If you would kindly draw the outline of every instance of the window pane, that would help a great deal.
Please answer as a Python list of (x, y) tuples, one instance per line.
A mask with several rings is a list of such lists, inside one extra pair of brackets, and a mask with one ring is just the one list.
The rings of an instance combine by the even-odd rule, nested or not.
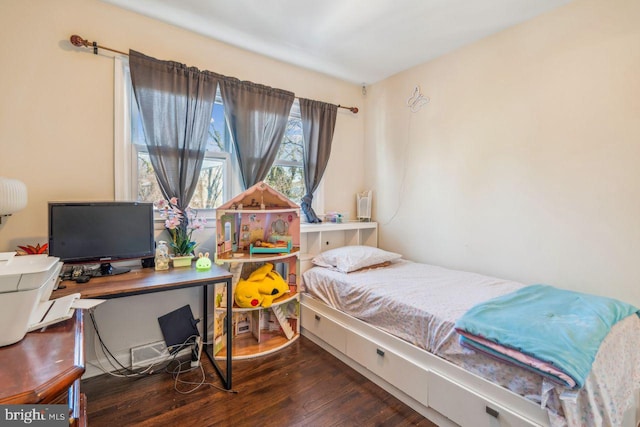
[(131, 101), (130, 105), (131, 117), (131, 143), (135, 145), (140, 145), (144, 146), (146, 145), (143, 126), (141, 117), (138, 106), (136, 102), (132, 90), (131, 92)]
[(198, 184), (191, 201), (190, 206), (197, 209), (214, 209), (223, 203), (223, 187), (225, 171), (225, 163), (223, 159), (205, 158), (202, 167)]
[(303, 158), (303, 142), (301, 121), (302, 120), (290, 117), (287, 126), (284, 138), (277, 155), (276, 164), (280, 162), (294, 162), (302, 166)]
[[(228, 143), (229, 135), (226, 125), (224, 115), (224, 106), (217, 100), (214, 106), (208, 130), (208, 137), (206, 149), (207, 152), (230, 152)], [(131, 91), (131, 103), (130, 107), (131, 115), (131, 143), (142, 147), (146, 146), (145, 136), (139, 109), (132, 91)]]
[(138, 168), (138, 183), (137, 200), (144, 202), (154, 202), (163, 198), (148, 153), (144, 152), (138, 152), (137, 160)]
[(299, 204), (305, 193), (302, 167), (294, 166), (285, 166), (273, 165), (265, 180), (265, 182), (286, 196), (293, 201)]
[[(223, 203), (223, 187), (224, 181), (225, 163), (224, 159), (210, 158), (205, 158), (203, 164), (198, 184), (189, 206), (196, 209), (213, 209)], [(148, 153), (144, 152), (138, 152), (138, 200), (146, 202), (154, 202), (163, 198)]]
[(265, 180), (271, 186), (295, 202), (299, 204), (305, 193), (304, 185), (303, 164), (303, 142), (301, 121), (299, 117), (290, 116), (284, 138), (280, 146), (277, 157)]
[[(132, 92), (131, 113), (131, 143), (136, 147), (138, 172), (137, 189), (138, 201), (153, 202), (163, 198), (147, 151), (143, 128), (138, 106)], [(205, 157), (198, 184), (189, 206), (197, 209), (212, 209), (222, 204), (226, 160), (222, 158)], [(224, 108), (218, 100), (215, 104), (209, 126), (206, 153), (221, 153), (230, 152), (229, 136), (224, 117)]]
[(214, 152), (231, 152), (227, 149), (229, 145), (227, 140), (229, 140), (224, 115), (224, 108), (221, 103), (215, 102), (208, 132), (207, 151)]

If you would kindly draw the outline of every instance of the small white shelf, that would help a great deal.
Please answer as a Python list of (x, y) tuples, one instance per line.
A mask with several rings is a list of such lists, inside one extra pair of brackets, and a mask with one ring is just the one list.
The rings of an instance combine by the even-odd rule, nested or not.
[(312, 223), (301, 223), (301, 233), (319, 232), (326, 231), (352, 230), (363, 229), (377, 229), (377, 222), (370, 222), (350, 221), (345, 222), (337, 223), (332, 222)]
[(314, 257), (324, 251), (341, 247), (358, 245), (378, 247), (378, 224), (375, 222), (366, 222), (350, 221), (341, 223), (333, 223), (301, 224), (300, 249), (301, 272), (305, 271), (312, 266), (311, 261)]

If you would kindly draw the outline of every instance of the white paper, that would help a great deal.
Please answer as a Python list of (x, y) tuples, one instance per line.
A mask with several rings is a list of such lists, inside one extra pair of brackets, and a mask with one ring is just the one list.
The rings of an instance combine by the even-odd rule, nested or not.
[(77, 309), (89, 309), (94, 307), (102, 303), (107, 300), (101, 299), (83, 299), (81, 298), (76, 300), (72, 303), (71, 307)]

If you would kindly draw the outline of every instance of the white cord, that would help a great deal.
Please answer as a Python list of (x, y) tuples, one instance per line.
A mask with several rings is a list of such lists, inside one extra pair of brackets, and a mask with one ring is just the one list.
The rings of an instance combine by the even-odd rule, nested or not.
[(403, 158), (404, 164), (402, 169), (402, 173), (401, 177), (400, 186), (398, 193), (398, 203), (396, 204), (396, 208), (394, 212), (390, 218), (384, 222), (383, 222), (378, 225), (382, 226), (390, 224), (396, 217), (400, 209), (402, 203), (407, 172), (408, 168), (407, 166), (408, 160), (407, 154), (410, 143), (410, 135), (411, 127), (412, 115), (409, 115), (407, 126), (407, 138), (403, 148)]
[[(237, 393), (237, 390), (227, 390), (215, 384), (206, 381), (206, 375), (202, 363), (200, 363), (198, 367), (189, 367), (183, 370), (182, 367), (186, 364), (190, 364), (190, 361), (178, 361), (178, 365), (173, 370), (169, 370), (170, 362), (165, 369), (166, 372), (172, 374), (174, 381), (174, 390), (181, 394), (189, 394), (194, 392), (202, 386), (207, 385), (221, 391), (232, 393)], [(199, 369), (201, 374), (201, 379), (198, 381), (189, 381), (180, 379), (180, 375), (196, 370)], [(194, 387), (186, 390), (180, 390), (178, 384), (194, 385)]]
[[(153, 368), (162, 363), (168, 362), (165, 367), (164, 371), (173, 375), (174, 379), (174, 388), (178, 393), (187, 394), (194, 392), (204, 384), (222, 391), (233, 393), (237, 393), (237, 390), (227, 390), (212, 383), (206, 382), (206, 375), (201, 361), (197, 367), (182, 369), (183, 365), (192, 361), (177, 361), (178, 365), (170, 372), (169, 367), (175, 360), (180, 350), (190, 343), (195, 341), (198, 335), (191, 335), (175, 350), (173, 354), (164, 359), (149, 365), (141, 371), (135, 371), (131, 368), (127, 368), (114, 357), (103, 342), (99, 332), (97, 322), (91, 312), (93, 323), (97, 339), (94, 339), (94, 350), (96, 354), (98, 366), (92, 363), (92, 365), (100, 368), (103, 372), (115, 377), (124, 378), (132, 378), (150, 375), (154, 373)], [(196, 370), (199, 369), (201, 374), (201, 378), (198, 382), (190, 381), (181, 380), (179, 375)], [(115, 372), (106, 369), (102, 363), (98, 348), (100, 348), (104, 357), (112, 367)], [(191, 389), (185, 390), (180, 390), (178, 384), (194, 385)], [(132, 372), (126, 375), (119, 372), (123, 370)], [(112, 358), (117, 362), (120, 367), (114, 365)], [(210, 343), (204, 343), (203, 345), (212, 344)], [(100, 341), (100, 347), (97, 346)]]
[[(149, 375), (153, 373), (153, 368), (160, 364), (167, 362), (175, 358), (179, 350), (177, 350), (173, 356), (171, 355), (161, 360), (155, 362), (145, 367), (141, 371), (137, 371), (131, 368), (126, 367), (119, 361), (115, 357), (107, 347), (101, 337), (93, 311), (90, 311), (90, 315), (92, 320), (95, 332), (96, 338), (94, 338), (94, 349), (97, 358), (98, 366), (92, 363), (93, 366), (98, 367), (105, 373), (115, 377), (124, 378), (134, 378)], [(100, 349), (104, 357), (111, 366), (112, 370), (108, 370), (103, 364), (98, 349), (98, 341), (100, 344), (99, 350)], [(188, 337), (180, 346), (179, 349), (183, 348), (195, 335)], [(131, 372), (125, 374), (121, 373), (124, 369), (125, 372)], [(118, 366), (113, 363), (116, 362)]]

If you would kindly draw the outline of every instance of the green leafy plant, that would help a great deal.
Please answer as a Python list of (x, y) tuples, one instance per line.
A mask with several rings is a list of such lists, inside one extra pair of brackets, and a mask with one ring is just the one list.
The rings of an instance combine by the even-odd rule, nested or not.
[(192, 238), (193, 231), (203, 229), (206, 223), (206, 219), (197, 217), (197, 212), (188, 207), (182, 211), (178, 206), (178, 199), (174, 197), (167, 201), (163, 199), (155, 202), (154, 206), (165, 220), (165, 225), (171, 237), (169, 244), (173, 250), (175, 256), (187, 256), (192, 255), (197, 244)]

